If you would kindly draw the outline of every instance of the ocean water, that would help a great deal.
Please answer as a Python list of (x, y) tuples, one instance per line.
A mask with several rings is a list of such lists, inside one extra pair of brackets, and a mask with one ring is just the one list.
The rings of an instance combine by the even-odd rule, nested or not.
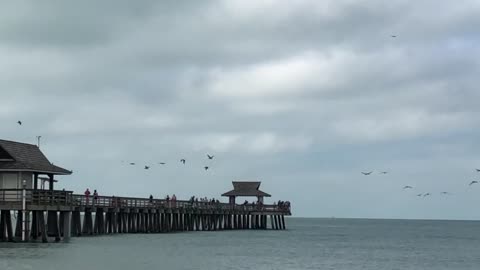
[(241, 231), (199, 232), (168, 234), (139, 234), (74, 238), (68, 243), (36, 244), (0, 243), (0, 270), (18, 270), (25, 269), (48, 270), (64, 269), (73, 270), (100, 269), (104, 270), (201, 269), (211, 270), (266, 269), (342, 269), (386, 270), (391, 269), (407, 270), (480, 269), (480, 222), (468, 221), (422, 221), (400, 220), (324, 219), (303, 219), (289, 218), (287, 221), (288, 231)]

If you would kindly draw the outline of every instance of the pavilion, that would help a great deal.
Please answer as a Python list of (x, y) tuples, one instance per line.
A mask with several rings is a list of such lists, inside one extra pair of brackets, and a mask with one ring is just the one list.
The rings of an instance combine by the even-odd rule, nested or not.
[(261, 182), (257, 181), (234, 181), (232, 182), (234, 189), (221, 195), (225, 197), (229, 197), (229, 201), (231, 205), (235, 205), (236, 197), (257, 197), (259, 203), (264, 203), (264, 197), (271, 197), (271, 195), (260, 190), (259, 189)]

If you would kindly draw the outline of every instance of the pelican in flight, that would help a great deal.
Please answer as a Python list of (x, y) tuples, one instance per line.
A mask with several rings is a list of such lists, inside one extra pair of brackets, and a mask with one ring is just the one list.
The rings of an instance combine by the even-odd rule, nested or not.
[(480, 172), (480, 169), (477, 168), (476, 171), (479, 172)]
[(421, 193), (416, 195), (418, 197), (420, 197), (424, 194)]
[(210, 167), (206, 166), (203, 168), (207, 171), (209, 168)]
[(19, 125), (22, 125), (22, 121), (18, 120), (20, 121), (17, 121), (18, 126)]
[(367, 176), (373, 173), (372, 172), (372, 171), (368, 172), (362, 172), (363, 175)]
[(469, 186), (473, 185), (474, 184), (478, 184), (478, 181), (474, 180), (475, 181), (470, 182)]
[(207, 154), (208, 159), (212, 160), (214, 157), (214, 155), (211, 155)]
[(413, 189), (413, 187), (408, 185), (406, 186), (404, 186), (403, 189)]
[(145, 166), (144, 169), (146, 170), (150, 169), (150, 166)]
[(159, 162), (160, 165), (165, 165), (167, 163), (163, 162)]
[(441, 194), (446, 195), (451, 195), (451, 193), (444, 191), (445, 192), (441, 192)]
[(132, 165), (136, 165), (135, 164), (134, 162), (132, 162), (128, 164)]
[(430, 193), (425, 193), (423, 196), (423, 197), (430, 196)]
[(381, 171), (383, 172), (380, 172), (380, 174), (387, 174), (389, 172), (385, 171)]
[(181, 159), (180, 162), (184, 164), (186, 163), (186, 160), (185, 159)]

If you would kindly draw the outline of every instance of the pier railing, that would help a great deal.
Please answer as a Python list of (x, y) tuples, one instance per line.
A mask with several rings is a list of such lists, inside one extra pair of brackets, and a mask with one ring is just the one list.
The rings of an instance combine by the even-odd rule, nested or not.
[[(265, 212), (275, 212), (290, 213), (290, 206), (284, 206), (260, 204), (252, 204), (232, 205), (228, 203), (224, 203), (197, 201), (176, 200), (156, 199), (128, 197), (104, 196), (88, 196), (75, 194), (71, 191), (45, 190), (39, 190), (27, 189), (25, 192), (25, 198), (27, 205), (37, 205), (41, 206), (45, 205), (58, 206), (85, 207), (125, 208), (134, 208), (171, 209), (190, 209), (213, 210), (234, 210), (254, 212), (258, 211)], [(13, 205), (22, 203), (23, 193), (23, 189), (0, 189), (0, 205), (5, 204)]]
[[(73, 201), (73, 192), (69, 191), (45, 190), (41, 190), (25, 189), (25, 200), (27, 204), (44, 205), (49, 205), (68, 206), (72, 205)], [(23, 189), (0, 189), (0, 204), (21, 204), (23, 199)]]

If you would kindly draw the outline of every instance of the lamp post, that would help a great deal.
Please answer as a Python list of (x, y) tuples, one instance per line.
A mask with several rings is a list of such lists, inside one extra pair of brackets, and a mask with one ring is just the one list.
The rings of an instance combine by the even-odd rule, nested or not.
[(24, 242), (26, 237), (25, 230), (26, 232), (26, 190), (27, 182), (28, 181), (24, 180), (22, 182), (22, 188), (23, 186), (22, 193), (22, 242)]

